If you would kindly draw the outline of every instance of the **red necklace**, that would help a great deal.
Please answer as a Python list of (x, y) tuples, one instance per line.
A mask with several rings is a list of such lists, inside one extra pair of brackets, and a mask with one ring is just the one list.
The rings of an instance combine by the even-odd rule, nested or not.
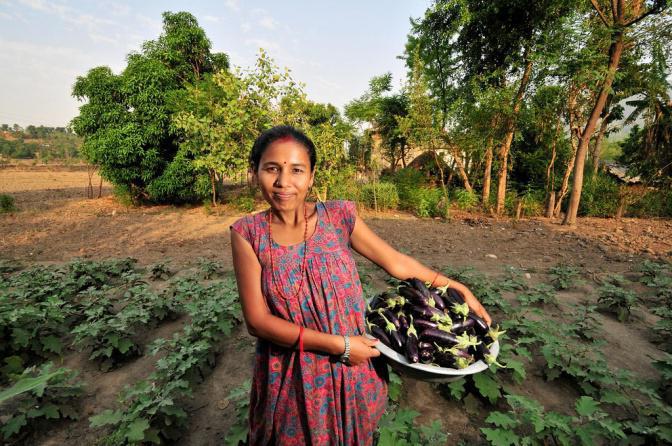
[[(272, 284), (275, 286), (276, 291), (281, 298), (286, 299), (290, 299), (282, 293), (281, 289), (275, 281), (274, 272), (275, 271), (273, 259), (273, 250), (272, 227), (272, 211), (269, 207), (268, 214), (268, 229), (270, 260)], [(305, 226), (304, 231), (304, 250), (301, 271), (301, 279), (298, 287), (294, 293), (293, 292), (290, 298), (295, 298), (299, 293), (302, 288), (304, 279), (306, 266), (307, 242), (307, 238), (308, 224), (306, 214), (306, 206), (304, 202), (304, 210), (303, 208)]]

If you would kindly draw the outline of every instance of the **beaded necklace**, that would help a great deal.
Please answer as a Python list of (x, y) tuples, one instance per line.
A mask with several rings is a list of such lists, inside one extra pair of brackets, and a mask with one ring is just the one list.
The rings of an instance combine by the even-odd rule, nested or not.
[(272, 285), (274, 285), (279, 296), (286, 300), (297, 297), (302, 288), (304, 279), (306, 266), (307, 242), (307, 236), (308, 226), (306, 210), (305, 202), (303, 210), (305, 226), (304, 231), (304, 250), (301, 271), (301, 280), (298, 287), (291, 297), (285, 296), (281, 289), (275, 281), (273, 255), (272, 223), (272, 211), (269, 207), (268, 214), (268, 229), (270, 261)]

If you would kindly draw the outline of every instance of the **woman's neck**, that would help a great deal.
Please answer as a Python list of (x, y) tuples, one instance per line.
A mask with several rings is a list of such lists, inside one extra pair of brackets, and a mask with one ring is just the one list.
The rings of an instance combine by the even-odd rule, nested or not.
[[(284, 225), (292, 227), (297, 227), (304, 224), (304, 208), (308, 205), (304, 202), (299, 204), (299, 205), (296, 209), (283, 211), (284, 210), (270, 209), (273, 214), (273, 220)], [(305, 209), (305, 213), (307, 214), (308, 209)]]

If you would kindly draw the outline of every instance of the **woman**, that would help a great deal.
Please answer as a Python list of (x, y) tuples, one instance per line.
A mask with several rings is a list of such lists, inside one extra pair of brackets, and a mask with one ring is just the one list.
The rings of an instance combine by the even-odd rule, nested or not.
[(364, 317), (366, 305), (351, 248), (400, 279), (415, 277), (441, 287), (448, 283), (462, 293), (470, 307), (490, 324), (490, 317), (466, 286), (443, 276), (395, 250), (371, 231), (357, 214), (354, 204), (348, 201), (306, 202), (314, 180), (316, 153), (313, 143), (304, 134), (289, 126), (279, 126), (263, 132), (254, 143), (250, 157), (253, 178), (271, 209), (241, 218), (231, 226), (231, 241), (234, 267), (245, 321), (249, 333), (258, 338), (249, 415), (251, 445), (370, 445), (379, 420), (387, 404), (387, 383), (373, 366), (372, 359), (380, 355), (374, 345), (379, 341), (366, 338)]

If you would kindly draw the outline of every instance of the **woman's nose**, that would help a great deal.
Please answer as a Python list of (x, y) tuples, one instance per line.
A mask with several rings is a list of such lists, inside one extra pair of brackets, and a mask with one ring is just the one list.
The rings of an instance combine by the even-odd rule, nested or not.
[(275, 184), (273, 184), (277, 187), (284, 187), (286, 184), (287, 175), (283, 169), (282, 169), (278, 172), (278, 176), (276, 177)]

